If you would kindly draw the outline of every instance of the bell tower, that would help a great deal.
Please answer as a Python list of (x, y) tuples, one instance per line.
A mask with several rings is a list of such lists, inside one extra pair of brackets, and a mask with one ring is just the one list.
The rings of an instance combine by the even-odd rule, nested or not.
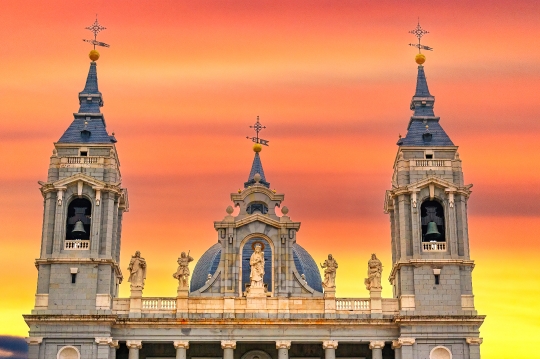
[[(420, 53), (415, 57), (418, 67), (416, 90), (410, 105), (413, 114), (409, 122), (406, 136), (399, 139), (392, 180), (392, 188), (386, 192), (385, 211), (390, 216), (392, 257), (393, 266), (390, 278), (393, 285), (394, 296), (400, 300), (400, 312), (404, 315), (476, 315), (473, 298), (471, 275), (475, 263), (470, 259), (467, 217), (467, 205), (472, 185), (465, 185), (458, 149), (441, 126), (439, 117), (434, 114), (435, 97), (429, 91), (424, 68), (425, 56)], [(432, 49), (419, 43), (412, 45), (421, 49)]]
[(108, 134), (104, 117), (100, 110), (103, 105), (102, 93), (98, 90), (97, 61), (99, 54), (95, 49), (90, 52), (91, 63), (84, 88), (78, 95), (80, 108), (74, 115), (74, 120), (55, 144), (50, 161), (47, 182), (39, 182), (44, 200), (44, 209), (41, 252), (36, 264), (38, 271), (38, 281), (34, 314), (103, 314), (110, 313), (113, 298), (117, 296), (117, 288), (123, 277), (119, 265), (122, 221), (123, 215), (128, 209), (127, 190), (121, 187), (120, 164), (117, 153), (115, 136)]

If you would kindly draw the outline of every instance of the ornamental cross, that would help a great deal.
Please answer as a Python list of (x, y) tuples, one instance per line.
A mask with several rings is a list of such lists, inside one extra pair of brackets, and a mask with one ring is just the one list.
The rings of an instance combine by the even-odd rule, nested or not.
[(102, 31), (106, 29), (106, 28), (99, 24), (96, 14), (96, 19), (94, 23), (91, 25), (85, 28), (85, 29), (89, 30), (94, 33), (94, 39), (92, 40), (83, 39), (83, 41), (93, 44), (95, 50), (96, 45), (98, 46), (107, 47), (111, 46), (107, 44), (102, 42), (97, 41), (97, 34)]
[(429, 32), (423, 29), (420, 24), (418, 19), (418, 23), (416, 28), (408, 32), (411, 34), (415, 35), (418, 39), (418, 43), (414, 44), (410, 43), (409, 45), (415, 47), (419, 49), (419, 53), (421, 53), (421, 49), (428, 50), (432, 51), (434, 49), (430, 47), (425, 45), (421, 45), (421, 39), (424, 35), (429, 33)]
[(262, 126), (259, 121), (259, 116), (257, 116), (257, 120), (255, 124), (252, 126), (249, 127), (255, 129), (256, 135), (255, 137), (250, 137), (248, 136), (245, 138), (250, 139), (254, 142), (267, 146), (269, 141), (261, 138), (259, 138), (259, 133), (262, 129), (266, 129), (266, 126)]

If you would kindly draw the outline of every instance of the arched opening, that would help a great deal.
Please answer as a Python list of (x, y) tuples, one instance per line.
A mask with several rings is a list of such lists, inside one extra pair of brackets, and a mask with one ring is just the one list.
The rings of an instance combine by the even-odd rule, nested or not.
[(422, 241), (425, 242), (445, 242), (445, 230), (444, 211), (443, 207), (439, 202), (432, 200), (427, 200), (422, 203), (421, 207)]
[(249, 214), (253, 214), (257, 212), (261, 213), (262, 214), (267, 214), (268, 212), (268, 206), (263, 202), (252, 202), (247, 206), (246, 211)]
[(70, 346), (63, 346), (59, 351), (57, 355), (57, 359), (80, 359), (80, 355), (79, 351), (76, 347)]
[(92, 205), (90, 201), (84, 198), (79, 198), (72, 200), (68, 207), (66, 226), (66, 239), (73, 240), (86, 240), (90, 239), (90, 229), (92, 210)]
[(443, 346), (438, 346), (434, 348), (433, 348), (430, 353), (430, 359), (452, 359), (452, 355), (449, 349)]
[(242, 249), (242, 273), (241, 290), (242, 292), (246, 291), (246, 286), (251, 284), (250, 276), (251, 270), (250, 260), (252, 255), (254, 253), (256, 245), (261, 245), (261, 249), (263, 253), (264, 263), (264, 271), (263, 280), (265, 287), (268, 292), (272, 292), (272, 249), (268, 241), (262, 238), (256, 237), (248, 240), (244, 245)]

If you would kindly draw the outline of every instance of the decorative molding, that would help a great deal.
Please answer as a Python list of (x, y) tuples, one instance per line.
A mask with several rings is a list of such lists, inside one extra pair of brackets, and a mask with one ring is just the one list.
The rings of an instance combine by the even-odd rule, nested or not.
[(236, 341), (232, 340), (222, 340), (221, 343), (221, 348), (224, 349), (236, 349)]
[(400, 346), (410, 346), (414, 344), (415, 342), (415, 338), (411, 338), (403, 337), (402, 338), (398, 338), (398, 342), (402, 345)]
[(323, 341), (322, 345), (323, 347), (323, 349), (337, 349), (338, 345), (338, 341), (336, 340), (329, 340), (327, 341)]
[(175, 349), (189, 349), (189, 341), (184, 341), (180, 340), (178, 341), (174, 341), (173, 344)]
[(407, 260), (398, 262), (393, 265), (389, 278), (391, 282), (394, 278), (396, 273), (401, 267), (406, 266), (411, 266), (420, 267), (426, 265), (442, 268), (442, 266), (447, 265), (456, 265), (461, 266), (470, 267), (474, 268), (475, 264), (473, 260), (453, 259), (411, 259)]
[(127, 341), (126, 342), (126, 346), (130, 349), (141, 349), (142, 347), (142, 340), (129, 340)]
[(109, 344), (110, 347), (116, 349), (118, 349), (120, 345), (119, 346), (119, 341), (117, 340), (111, 340), (111, 342)]
[(402, 343), (398, 340), (393, 340), (391, 345), (392, 349), (397, 349), (402, 347)]
[(467, 344), (472, 345), (481, 345), (483, 342), (483, 338), (475, 337), (467, 337), (466, 340)]
[(26, 341), (28, 345), (40, 345), (42, 343), (43, 339), (43, 337), (26, 337), (25, 340)]
[(291, 345), (291, 341), (279, 340), (280, 341), (276, 341), (276, 349), (290, 349)]

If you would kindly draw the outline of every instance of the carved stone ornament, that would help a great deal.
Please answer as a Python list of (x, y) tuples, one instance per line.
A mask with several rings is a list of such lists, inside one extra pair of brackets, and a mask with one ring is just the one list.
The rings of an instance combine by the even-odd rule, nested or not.
[(322, 283), (322, 285), (325, 290), (330, 289), (335, 289), (335, 283), (336, 273), (338, 266), (337, 261), (333, 257), (330, 253), (327, 260), (325, 260), (324, 264), (319, 264), (324, 270), (324, 280)]
[(369, 347), (371, 350), (376, 349), (380, 349), (384, 348), (385, 342), (383, 341), (370, 341)]
[(479, 345), (483, 343), (483, 338), (473, 337), (468, 337), (470, 338), (466, 338), (466, 342), (470, 345)]
[(398, 341), (400, 340), (393, 340), (392, 343), (392, 349), (397, 349), (402, 347), (402, 344)]
[(126, 345), (128, 348), (129, 349), (141, 349), (142, 347), (142, 341), (140, 340), (128, 340), (127, 342), (126, 340)]
[(43, 339), (43, 337), (28, 337), (24, 339), (26, 341), (28, 345), (38, 345), (42, 343)]
[(189, 278), (190, 274), (189, 263), (194, 259), (183, 251), (177, 261), (178, 265), (177, 271), (172, 276), (179, 281), (178, 290), (185, 289), (189, 289)]
[(291, 341), (287, 341), (281, 340), (280, 341), (276, 341), (276, 349), (290, 349), (291, 345)]
[(415, 338), (399, 338), (398, 341), (402, 346), (409, 346), (414, 345), (415, 341)]
[(337, 349), (338, 345), (338, 341), (336, 340), (329, 340), (327, 341), (323, 341), (323, 345), (322, 343), (323, 349)]
[(230, 340), (222, 340), (221, 343), (221, 348), (224, 349), (236, 349), (236, 341)]
[(382, 290), (381, 282), (382, 268), (382, 264), (380, 260), (376, 256), (376, 254), (372, 254), (371, 258), (368, 262), (368, 278), (365, 279), (365, 283), (367, 290)]
[(112, 337), (97, 337), (96, 336), (95, 341), (98, 345), (106, 345), (108, 346), (112, 341)]
[(175, 349), (189, 349), (189, 341), (175, 341), (173, 342)]
[(131, 284), (131, 289), (144, 289), (144, 282), (146, 278), (146, 269), (147, 267), (145, 259), (140, 256), (140, 251), (136, 251), (135, 255), (131, 259), (128, 268), (130, 275), (128, 280)]

